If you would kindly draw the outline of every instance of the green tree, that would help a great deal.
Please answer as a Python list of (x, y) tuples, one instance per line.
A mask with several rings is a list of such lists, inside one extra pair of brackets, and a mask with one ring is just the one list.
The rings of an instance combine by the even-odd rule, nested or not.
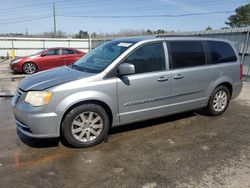
[(79, 33), (74, 36), (74, 38), (89, 38), (89, 35), (87, 31), (80, 30)]
[(153, 34), (153, 33), (149, 28), (146, 32), (146, 34), (150, 34), (149, 35)]
[(213, 30), (211, 26), (209, 26), (204, 30)]
[(155, 32), (158, 34), (162, 34), (165, 33), (165, 30), (159, 29)]
[(227, 18), (228, 20), (228, 22), (224, 22), (228, 25), (233, 28), (236, 27), (243, 27), (250, 26), (250, 2), (249, 4), (242, 6), (239, 7), (235, 10), (236, 14), (234, 15), (232, 15)]
[(97, 38), (97, 36), (98, 36), (96, 32), (93, 32), (91, 35), (92, 38)]
[(230, 29), (230, 27), (222, 27), (219, 29)]

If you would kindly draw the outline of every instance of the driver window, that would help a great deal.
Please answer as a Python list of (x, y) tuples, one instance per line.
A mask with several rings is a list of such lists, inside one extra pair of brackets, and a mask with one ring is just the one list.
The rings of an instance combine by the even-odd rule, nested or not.
[(157, 71), (166, 70), (165, 57), (163, 46), (163, 44), (161, 43), (150, 43), (152, 44), (147, 44), (137, 49), (131, 54), (128, 56), (124, 62), (133, 64), (135, 67), (135, 73), (140, 73), (153, 72)]
[(48, 56), (55, 55), (59, 55), (59, 49), (55, 49), (47, 51), (46, 55)]

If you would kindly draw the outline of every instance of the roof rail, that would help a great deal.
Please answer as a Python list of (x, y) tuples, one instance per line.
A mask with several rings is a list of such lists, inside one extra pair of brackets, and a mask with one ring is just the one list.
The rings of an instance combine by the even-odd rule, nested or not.
[(154, 36), (158, 38), (163, 37), (194, 37), (195, 36), (200, 37), (203, 35), (199, 34), (190, 35), (178, 34), (161, 34)]

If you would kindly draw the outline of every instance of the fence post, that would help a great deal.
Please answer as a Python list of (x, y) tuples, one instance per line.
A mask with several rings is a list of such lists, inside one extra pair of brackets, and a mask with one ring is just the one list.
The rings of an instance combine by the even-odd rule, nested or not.
[[(242, 55), (241, 62), (243, 65), (244, 67), (244, 57), (246, 53), (248, 46), (248, 42), (249, 38), (250, 28), (249, 28), (246, 35), (246, 39), (244, 45), (243, 51)], [(248, 78), (250, 71), (250, 64), (248, 64), (248, 66), (246, 74), (246, 80), (248, 80)]]
[(89, 34), (89, 51), (93, 50), (92, 49), (92, 43), (91, 34)]
[(11, 38), (12, 49), (11, 54), (12, 60), (16, 59), (15, 58), (14, 44), (13, 38)]
[(244, 58), (247, 48), (248, 41), (250, 29), (249, 29), (246, 34), (246, 36), (244, 44), (243, 51), (241, 59), (241, 63), (243, 64), (244, 60)]
[(43, 41), (43, 49), (45, 49), (45, 40), (41, 40)]

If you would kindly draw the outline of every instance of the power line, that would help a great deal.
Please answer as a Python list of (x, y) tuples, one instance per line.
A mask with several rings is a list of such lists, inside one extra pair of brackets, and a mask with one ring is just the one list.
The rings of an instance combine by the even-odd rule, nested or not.
[[(42, 3), (31, 4), (23, 6), (12, 7), (8, 8), (1, 8), (0, 11), (6, 11), (20, 9), (25, 9), (35, 7), (40, 7), (46, 5), (51, 5), (51, 0), (50, 2)], [(71, 3), (71, 1), (81, 1), (79, 0), (59, 0), (54, 2), (59, 3), (63, 3), (61, 4), (67, 3)]]
[[(80, 8), (78, 7), (82, 5), (82, 8), (90, 7), (96, 8), (94, 7), (106, 5), (108, 6), (111, 5), (115, 5), (118, 3), (116, 2), (111, 2), (114, 0), (101, 0), (103, 1), (95, 0), (97, 1), (93, 0), (88, 2), (83, 2), (81, 1), (76, 3), (70, 4), (62, 4), (58, 5), (58, 8), (62, 9), (73, 8)], [(126, 2), (123, 1), (119, 2), (119, 6), (122, 3), (129, 4)]]
[[(49, 11), (51, 10), (51, 2), (47, 2), (49, 3), (41, 3), (33, 4), (25, 6), (21, 6), (10, 8), (6, 8), (0, 9), (0, 15), (5, 16), (7, 15), (9, 18), (9, 15), (13, 15), (28, 14), (37, 13), (38, 11), (40, 12)], [(65, 5), (67, 6), (67, 3), (71, 3), (72, 5), (72, 1), (76, 2), (82, 0), (63, 0), (59, 1), (55, 1), (58, 3), (56, 4)]]
[(42, 16), (44, 17), (39, 17), (27, 19), (15, 21), (7, 22), (0, 22), (0, 25), (8, 24), (17, 23), (25, 22), (30, 21), (43, 19), (53, 17), (51, 16)]
[(25, 9), (34, 7), (48, 5), (48, 3), (37, 3), (39, 4), (35, 4), (24, 6), (15, 7), (9, 8), (4, 8), (0, 9), (0, 11), (6, 11), (20, 9)]
[[(136, 10), (140, 10), (141, 6), (141, 5), (145, 4), (142, 2), (138, 4), (133, 4), (133, 6), (127, 2), (125, 1), (120, 1), (119, 4), (120, 7), (123, 3), (125, 5), (120, 8), (110, 9), (110, 7), (112, 7), (117, 4), (117, 2), (113, 2), (112, 1), (113, 0), (105, 0), (101, 1), (81, 2), (76, 3), (67, 5), (61, 5), (57, 6), (58, 11), (59, 10), (64, 9), (70, 9), (71, 11), (75, 11), (71, 9), (73, 9), (82, 7), (83, 8), (94, 8), (95, 12), (97, 8), (103, 8), (105, 7), (108, 11), (111, 10), (116, 10), (120, 9), (121, 11), (125, 8), (130, 8), (131, 10), (136, 8)], [(227, 1), (229, 0), (220, 0), (222, 1), (215, 0), (211, 0), (209, 1), (193, 2), (189, 2), (185, 5), (190, 5), (190, 3), (195, 3), (195, 5), (204, 5), (204, 6), (221, 4), (222, 2), (223, 1)], [(168, 4), (163, 4), (155, 3), (146, 7), (150, 8), (154, 8), (156, 4), (157, 5), (159, 5), (155, 8), (161, 7), (162, 8), (166, 8), (175, 7), (178, 5), (170, 3)], [(226, 2), (227, 4), (236, 3), (232, 0), (230, 2)], [(136, 7), (136, 5), (140, 5), (140, 7)], [(138, 1), (139, 0), (135, 1), (138, 2)], [(81, 5), (83, 6), (80, 6)]]
[[(150, 13), (148, 12), (165, 12), (166, 8), (166, 7), (157, 5), (159, 6), (143, 6), (131, 7), (115, 8), (101, 7), (89, 10), (85, 10), (84, 13), (86, 14), (90, 14), (102, 11), (103, 12), (110, 12), (114, 13), (119, 12), (120, 14), (122, 13), (126, 13), (136, 11), (137, 13), (140, 12), (144, 12), (148, 14)], [(64, 15), (67, 14), (67, 15), (70, 14), (74, 13), (75, 14), (80, 14), (84, 11), (80, 10), (76, 10), (77, 8), (78, 7), (71, 8), (68, 10), (61, 10), (66, 8), (66, 7), (64, 8), (57, 8), (57, 12)], [(168, 6), (168, 11), (169, 13), (174, 12), (176, 12), (176, 8), (171, 8), (171, 9), (169, 8), (174, 6), (173, 5), (169, 5), (171, 6)], [(218, 6), (218, 4), (213, 4), (216, 6)], [(228, 2), (228, 4), (230, 3), (232, 2)], [(197, 13), (199, 13), (198, 11)]]
[[(79, 0), (63, 0), (59, 1), (59, 0), (55, 2), (57, 2), (57, 11), (61, 13), (62, 14), (68, 14), (72, 13), (72, 12), (77, 14), (82, 12), (78, 11), (78, 12), (73, 9), (79, 8), (79, 3), (83, 5), (84, 8), (88, 7), (92, 7), (95, 8), (95, 10), (91, 11), (88, 10), (84, 12), (92, 13), (90, 12), (96, 12), (96, 8), (97, 5), (104, 5), (103, 2), (106, 5), (111, 5), (117, 2), (112, 2), (112, 0), (102, 0), (104, 1), (95, 0), (91, 1), (91, 2)], [(34, 9), (40, 9), (38, 10), (45, 9), (47, 9), (42, 11), (50, 11), (51, 7), (51, 3), (36, 3), (38, 4), (33, 4), (25, 6), (20, 6), (7, 9), (0, 9), (1, 10), (6, 10), (9, 12), (7, 13), (13, 12), (13, 15), (38, 13), (38, 11)], [(153, 9), (161, 10), (165, 7), (163, 6), (156, 7), (154, 6), (145, 6), (143, 7), (139, 6), (141, 7), (125, 7), (118, 9), (120, 8), (111, 9), (106, 7), (105, 11), (110, 11), (115, 12), (119, 11), (120, 13), (125, 11), (126, 9), (127, 8), (127, 10), (135, 10), (137, 11), (144, 10), (156, 11)], [(196, 4), (212, 3), (215, 3), (219, 1), (212, 0), (208, 0), (208, 1), (197, 2)], [(72, 10), (68, 12), (63, 11), (59, 11), (62, 9), (68, 9)], [(1, 11), (0, 10), (0, 14), (4, 14), (2, 16), (6, 15), (7, 12)], [(176, 5), (167, 5), (168, 8), (174, 6)], [(118, 4), (125, 3), (127, 2), (122, 1)], [(18, 8), (23, 8), (23, 10), (18, 10)], [(97, 4), (88, 4), (90, 3), (99, 3)], [(75, 8), (71, 7), (69, 6), (76, 6)], [(231, 3), (233, 3), (231, 1), (226, 4)], [(66, 6), (67, 7), (62, 7), (62, 6)], [(34, 8), (29, 8), (29, 7), (33, 7)], [(170, 9), (173, 10), (175, 9)]]
[(219, 11), (217, 12), (212, 12), (194, 13), (181, 14), (175, 15), (168, 14), (154, 15), (108, 15), (110, 16), (102, 15), (97, 15), (99, 16), (91, 15), (93, 16), (85, 15), (66, 15), (60, 14), (56, 16), (63, 17), (72, 17), (77, 18), (75, 17), (84, 18), (144, 18), (151, 17), (149, 18), (158, 17), (183, 17), (190, 16), (205, 15), (222, 14), (227, 13), (231, 13), (235, 11)]
[[(31, 16), (25, 16), (26, 17), (21, 17), (17, 18), (19, 17), (14, 18), (2, 19), (0, 19), (0, 23), (5, 21), (9, 21), (7, 22), (12, 21), (17, 21), (21, 20), (25, 19), (23, 20), (30, 19), (31, 19)], [(49, 15), (47, 14), (40, 14), (36, 15), (33, 15), (32, 17), (36, 16), (39, 17), (44, 17)]]
[[(169, 14), (153, 15), (111, 15), (107, 16), (103, 15), (91, 15), (93, 16), (85, 15), (67, 15), (59, 14), (54, 16), (73, 18), (79, 17), (80, 18), (101, 18), (99, 19), (110, 18), (116, 19), (123, 18), (147, 18), (152, 17), (150, 18), (165, 17), (173, 17), (171, 18), (180, 17), (194, 16), (203, 15), (207, 15), (220, 14), (231, 13), (235, 11), (218, 11), (216, 12), (208, 12), (196, 13), (178, 14), (174, 15)], [(14, 21), (4, 22), (0, 22), (1, 25), (8, 24), (25, 22), (30, 21), (43, 19), (53, 17), (51, 16), (40, 16), (42, 17), (38, 17), (26, 19), (28, 17), (21, 18), (19, 18), (23, 20), (19, 20), (11, 19)]]
[(44, 7), (44, 5), (40, 7), (26, 8), (28, 9), (19, 10), (21, 9), (17, 10), (12, 10), (4, 11), (0, 11), (1, 16), (6, 16), (8, 17), (12, 15), (22, 14), (35, 13), (39, 12), (43, 12), (49, 9), (50, 7), (51, 9), (51, 5), (45, 5)]

